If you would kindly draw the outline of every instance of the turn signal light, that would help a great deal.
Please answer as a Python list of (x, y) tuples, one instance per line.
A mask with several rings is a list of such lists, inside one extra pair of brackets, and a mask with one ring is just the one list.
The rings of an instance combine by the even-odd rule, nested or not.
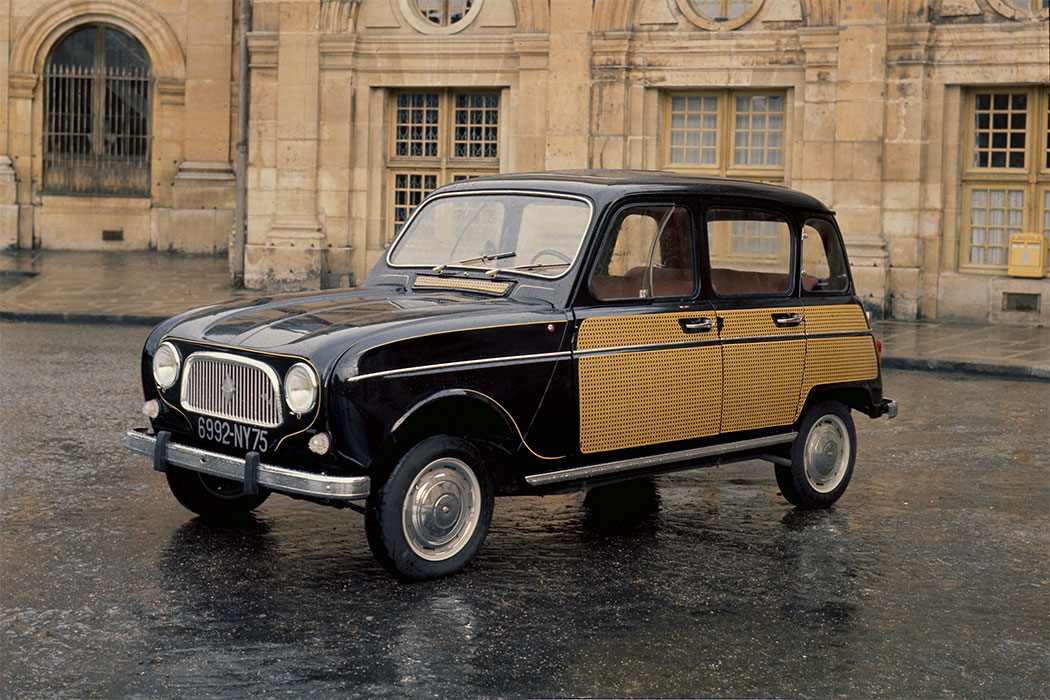
[(876, 339), (875, 342), (877, 353), (877, 360), (880, 366), (881, 366), (882, 345), (881, 341)]

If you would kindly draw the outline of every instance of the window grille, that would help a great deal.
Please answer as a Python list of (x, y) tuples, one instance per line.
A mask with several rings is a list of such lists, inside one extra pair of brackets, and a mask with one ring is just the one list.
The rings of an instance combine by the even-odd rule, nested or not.
[(99, 25), (77, 30), (61, 42), (50, 57), (44, 73), (43, 190), (55, 194), (105, 194), (148, 195), (150, 191), (150, 110), (152, 79), (146, 54), (139, 43), (119, 30)]
[(413, 211), (430, 192), (443, 184), (499, 172), (499, 146), (500, 92), (486, 92), (435, 90), (423, 92), (398, 92), (391, 95), (389, 110), (388, 191), (388, 241), (397, 235)]

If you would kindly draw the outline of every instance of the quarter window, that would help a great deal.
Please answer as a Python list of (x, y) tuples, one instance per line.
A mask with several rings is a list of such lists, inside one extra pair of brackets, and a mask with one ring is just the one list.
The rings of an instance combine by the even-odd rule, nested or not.
[(741, 209), (711, 208), (706, 217), (712, 288), (719, 295), (754, 294), (785, 294), (790, 290), (791, 270), (791, 228), (785, 219), (774, 213)]
[(810, 219), (803, 228), (801, 281), (803, 293), (842, 293), (848, 291), (849, 277), (840, 239), (833, 225), (825, 219)]
[(668, 96), (665, 129), (665, 167), (671, 170), (725, 176), (736, 176), (782, 182), (784, 175), (784, 145), (786, 97), (783, 93), (723, 92), (672, 93)]
[(973, 89), (967, 96), (967, 132), (963, 179), (963, 222), (961, 234), (960, 269), (1003, 273), (1007, 267), (1010, 236), (1015, 233), (1042, 231), (1046, 236), (1047, 188), (1050, 184), (1050, 94), (1045, 89), (1019, 88), (991, 89)]
[(66, 194), (115, 194), (148, 195), (150, 191), (150, 105), (152, 81), (148, 56), (140, 43), (120, 30), (104, 25), (89, 25), (75, 30), (58, 43), (48, 58), (44, 72), (43, 187), (46, 192)]
[(391, 223), (388, 230), (388, 240), (395, 236), (424, 197), (442, 184), (499, 172), (500, 101), (498, 92), (419, 91), (394, 93), (390, 106), (390, 142), (388, 162), (391, 204), (390, 209)]

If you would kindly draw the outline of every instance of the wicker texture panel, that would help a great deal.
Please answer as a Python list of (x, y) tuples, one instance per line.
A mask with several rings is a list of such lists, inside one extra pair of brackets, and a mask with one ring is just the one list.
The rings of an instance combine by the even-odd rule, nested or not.
[(732, 344), (724, 346), (724, 394), (721, 432), (729, 432), (791, 424), (797, 412), (800, 386), (802, 382), (806, 343), (803, 339), (793, 340)]
[(757, 336), (801, 335), (804, 329), (802, 325), (782, 328), (776, 326), (773, 321), (773, 315), (792, 314), (803, 315), (803, 307), (786, 307), (719, 311), (718, 315), (724, 320), (720, 335), (724, 339), (743, 338)]
[(484, 280), (460, 278), (447, 278), (421, 275), (416, 278), (413, 286), (417, 288), (464, 289), (499, 294), (503, 293), (510, 287), (510, 283)]
[(684, 313), (648, 314), (628, 316), (596, 317), (585, 319), (581, 325), (577, 342), (577, 349), (581, 351), (608, 348), (687, 342), (699, 340), (712, 340), (716, 338), (714, 331), (704, 334), (686, 334), (679, 323), (680, 319), (706, 318), (714, 320), (716, 314), (712, 311), (693, 311)]
[(721, 371), (720, 351), (717, 345), (663, 350), (622, 353), (580, 358), (580, 436), (581, 452), (586, 453), (647, 445), (711, 435), (718, 433)]
[(854, 304), (846, 305), (822, 306), (814, 306), (806, 307), (805, 314), (806, 332), (810, 334), (834, 332), (867, 331), (868, 327), (866, 317), (862, 308)]

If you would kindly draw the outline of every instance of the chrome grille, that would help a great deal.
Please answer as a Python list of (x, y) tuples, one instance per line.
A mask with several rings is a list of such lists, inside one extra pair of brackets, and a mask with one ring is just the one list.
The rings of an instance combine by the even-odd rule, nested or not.
[(186, 360), (181, 389), (181, 402), (183, 407), (192, 412), (267, 428), (279, 427), (283, 420), (279, 379), (273, 368), (262, 362), (224, 353), (198, 352), (190, 355)]

